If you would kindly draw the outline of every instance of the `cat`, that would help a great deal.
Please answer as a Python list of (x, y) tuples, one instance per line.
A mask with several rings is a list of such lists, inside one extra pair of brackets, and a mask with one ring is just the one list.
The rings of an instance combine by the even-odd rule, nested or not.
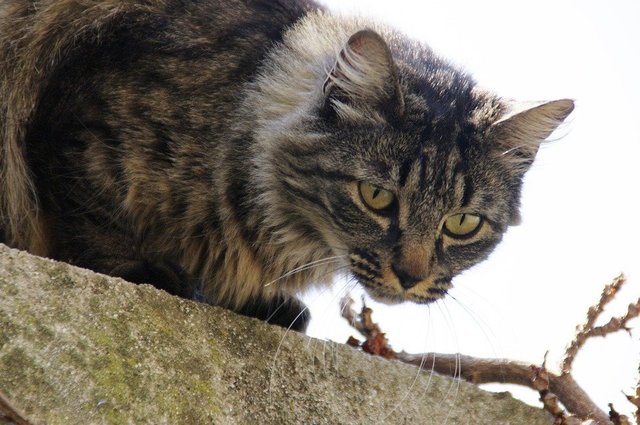
[(446, 296), (454, 276), (487, 257), (509, 226), (517, 224), (522, 180), (541, 144), (574, 109), (571, 99), (519, 104), (478, 86), (471, 76), (438, 56), (428, 47), (384, 25), (361, 18), (336, 16), (310, 0), (149, 0), (142, 2), (119, 0), (3, 0), (0, 5), (0, 238), (12, 246), (139, 283), (150, 283), (173, 294), (230, 308), (238, 312), (303, 332), (310, 318), (307, 310), (295, 295), (312, 285), (330, 283), (334, 274), (347, 271), (377, 300), (428, 303)]

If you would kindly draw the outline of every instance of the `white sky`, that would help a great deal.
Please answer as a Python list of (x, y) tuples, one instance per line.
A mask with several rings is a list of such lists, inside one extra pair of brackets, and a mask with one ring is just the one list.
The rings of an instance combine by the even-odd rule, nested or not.
[[(540, 0), (528, 3), (499, 1), (324, 0), (334, 10), (362, 13), (393, 25), (413, 37), (424, 41), (441, 54), (466, 69), (484, 86), (504, 96), (527, 100), (549, 100), (567, 97), (577, 99), (577, 107), (568, 124), (560, 132), (563, 138), (544, 146), (526, 180), (522, 202), (523, 223), (508, 232), (501, 245), (488, 260), (454, 280), (453, 299), (427, 307), (408, 304), (390, 307), (372, 303), (374, 314), (396, 350), (454, 352), (478, 356), (503, 357), (541, 364), (545, 352), (549, 350), (548, 365), (555, 368), (577, 325), (583, 321), (588, 307), (598, 300), (602, 287), (622, 271), (628, 276), (627, 286), (604, 316), (623, 314), (628, 303), (640, 297), (640, 221), (639, 217), (640, 142), (640, 2), (635, 0), (601, 2)], [(611, 401), (621, 413), (632, 411), (621, 392), (631, 393), (638, 379), (640, 359), (640, 324), (637, 319), (632, 337), (622, 333), (587, 343), (574, 365), (574, 376), (604, 410)], [(336, 292), (331, 296), (308, 295), (306, 299), (315, 319), (309, 328), (310, 335), (342, 342), (353, 332), (338, 316)], [(538, 398), (533, 391), (508, 389), (531, 403)]]

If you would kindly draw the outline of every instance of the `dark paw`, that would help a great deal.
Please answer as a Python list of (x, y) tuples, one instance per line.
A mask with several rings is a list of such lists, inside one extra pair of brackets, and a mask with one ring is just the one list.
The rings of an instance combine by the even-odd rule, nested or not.
[(256, 300), (246, 305), (236, 312), (244, 315), (257, 318), (271, 324), (278, 325), (282, 327), (304, 333), (310, 320), (310, 312), (302, 302), (295, 298), (292, 297), (288, 298), (278, 298), (274, 300), (267, 301), (263, 300)]
[(193, 298), (193, 290), (189, 282), (187, 274), (179, 267), (167, 262), (161, 261), (157, 262), (141, 261), (131, 261), (119, 265), (110, 271), (109, 275), (120, 277), (132, 283), (148, 283), (173, 295), (188, 298)]

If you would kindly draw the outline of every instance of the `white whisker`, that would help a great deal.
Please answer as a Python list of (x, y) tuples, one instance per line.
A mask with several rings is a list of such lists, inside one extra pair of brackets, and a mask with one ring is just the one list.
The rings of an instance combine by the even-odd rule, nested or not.
[[(345, 279), (344, 283), (341, 288), (337, 290), (331, 298), (331, 300), (326, 304), (324, 312), (325, 312), (329, 305), (334, 305), (338, 302), (347, 294), (351, 292), (355, 287), (357, 283), (354, 278)], [(325, 291), (323, 293), (319, 294), (311, 300), (311, 305), (313, 305), (317, 299), (321, 297)]]
[[(277, 347), (272, 361), (270, 373), (269, 384), (269, 397), (271, 397), (273, 385), (275, 368), (277, 359), (285, 339), (291, 329), (291, 328), (298, 318), (308, 310), (307, 305), (292, 321), (290, 325), (286, 329)], [(324, 294), (325, 292), (331, 288), (331, 286), (326, 286), (313, 300), (317, 299)], [(328, 272), (332, 274), (340, 270), (349, 267), (347, 266), (343, 266)], [(338, 256), (334, 257), (330, 257), (335, 261), (342, 256)], [(346, 283), (343, 289), (347, 287)]]
[[(435, 361), (436, 363), (435, 350), (434, 353), (431, 364), (429, 378), (426, 383), (424, 392), (426, 393), (431, 385), (433, 377), (435, 373)], [(427, 340), (430, 331), (432, 327), (431, 314), (431, 305), (429, 305), (428, 312), (428, 321)], [(426, 353), (430, 350), (427, 349), (427, 342), (425, 338), (425, 349), (422, 351)]]
[(272, 284), (288, 277), (297, 273), (322, 265), (330, 264), (338, 261), (348, 256), (345, 255), (336, 255), (338, 256), (327, 257), (304, 264), (291, 270), (287, 272), (281, 276), (265, 284), (264, 287), (270, 286)]
[[(453, 389), (453, 399), (452, 404), (455, 404), (459, 392), (461, 372), (460, 355), (459, 353), (460, 349), (451, 318), (451, 314), (446, 304), (437, 302), (438, 307), (443, 314), (450, 335), (453, 335), (453, 340), (455, 351), (456, 361), (455, 361), (453, 377), (454, 381), (450, 385), (444, 397), (445, 402), (452, 394)], [(451, 411), (450, 409), (444, 422), (445, 425), (450, 419)]]
[(403, 396), (397, 403), (383, 418), (378, 421), (380, 423), (386, 423), (386, 420), (390, 417), (392, 413), (400, 407), (407, 399), (411, 393), (417, 382), (419, 378), (423, 368), (425, 360), (425, 356), (422, 356), (418, 369), (411, 383), (405, 392)]
[(456, 297), (450, 295), (450, 298), (457, 303), (463, 311), (471, 318), (473, 322), (477, 327), (489, 343), (493, 356), (496, 358), (503, 357), (499, 354), (502, 350), (498, 343), (498, 349), (495, 348), (494, 344), (498, 339), (491, 329), (488, 323), (484, 320), (465, 304)]

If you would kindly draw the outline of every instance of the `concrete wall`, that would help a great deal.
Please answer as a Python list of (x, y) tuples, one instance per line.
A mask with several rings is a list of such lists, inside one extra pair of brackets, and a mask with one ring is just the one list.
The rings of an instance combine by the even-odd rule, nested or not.
[(150, 286), (133, 284), (0, 246), (0, 389), (33, 423), (62, 424), (331, 424), (550, 424), (547, 414), (502, 394), (488, 393), (464, 382), (419, 372), (411, 366), (366, 355), (344, 345), (316, 340), (231, 313), (225, 310), (173, 297)]

